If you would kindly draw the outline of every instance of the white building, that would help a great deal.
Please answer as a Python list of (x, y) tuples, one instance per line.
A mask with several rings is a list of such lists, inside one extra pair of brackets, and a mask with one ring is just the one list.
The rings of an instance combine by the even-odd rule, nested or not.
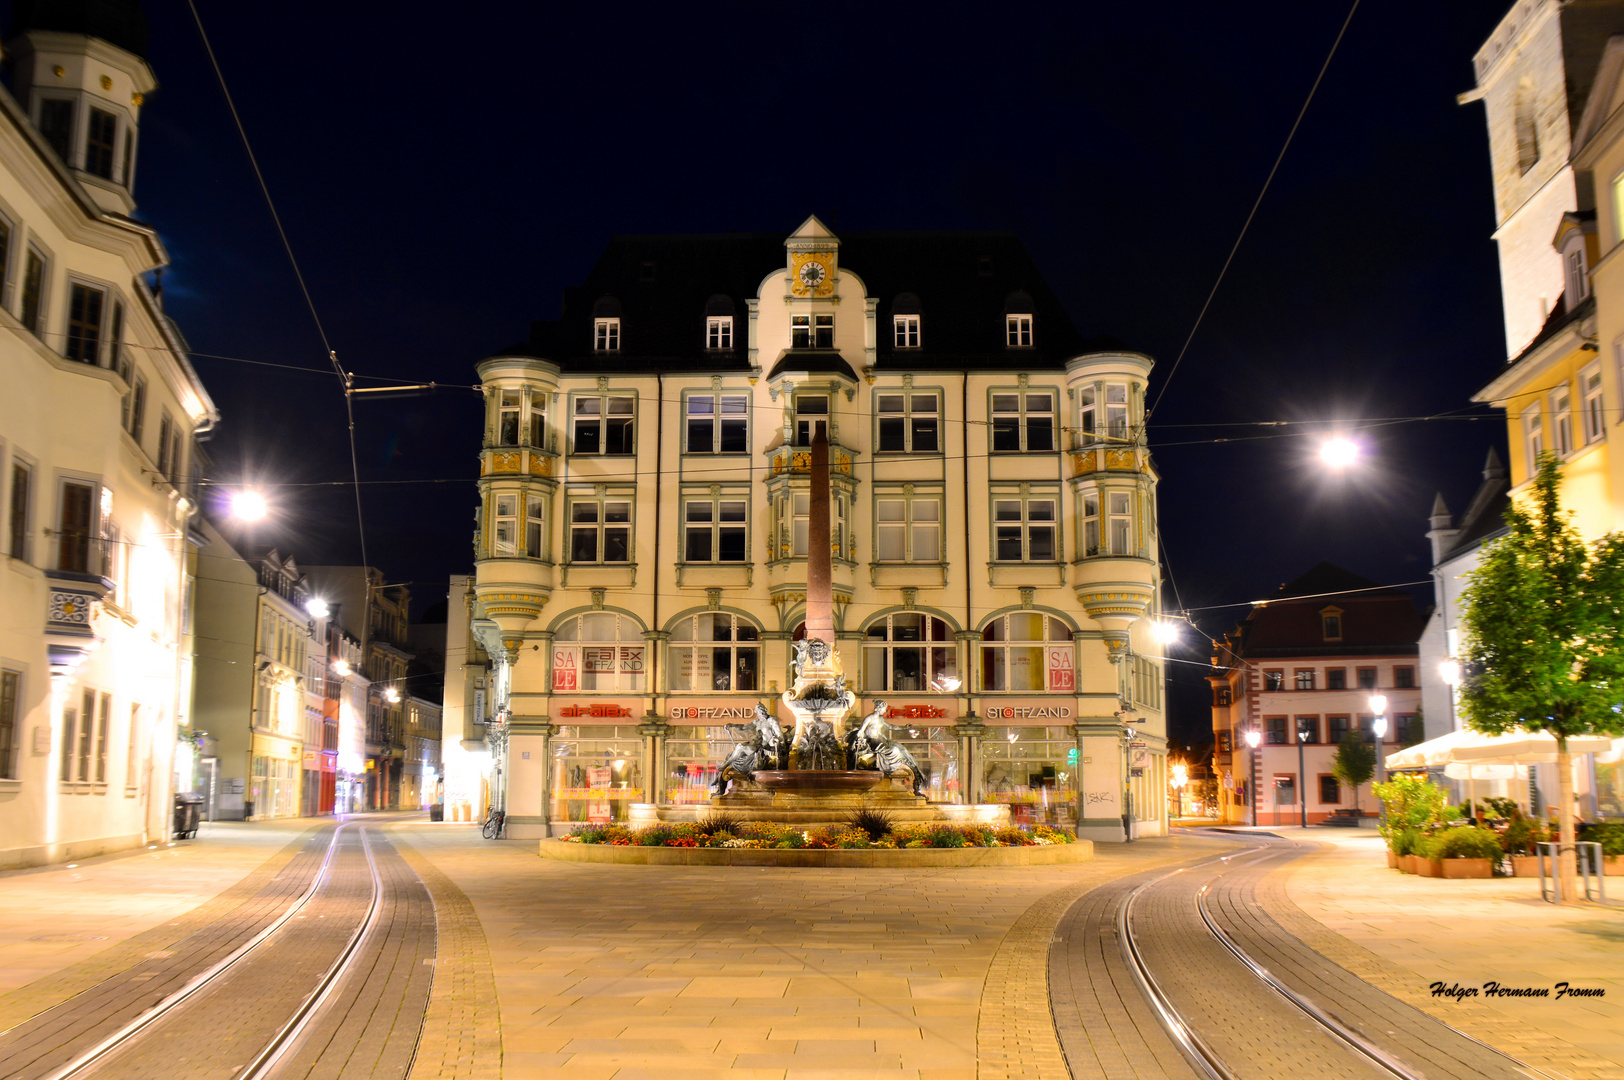
[(217, 413), (144, 276), (169, 262), (154, 229), (131, 216), (142, 104), (156, 83), (145, 61), (146, 24), (134, 2), (88, 6), (20, 5), (5, 46), (12, 87), (0, 91), (0, 400), (0, 504), (4, 509), (0, 636), (0, 868), (82, 857), (168, 838), (179, 719), (183, 716), (184, 542), (195, 499), (193, 439), (216, 423)]
[(776, 700), (789, 683), (790, 642), (804, 632), (810, 433), (822, 421), (831, 432), (836, 643), (865, 710), (884, 699), (929, 777), (928, 797), (945, 802), (1009, 802), (1016, 821), (1076, 827), (1084, 837), (1120, 841), (1130, 818), (1141, 835), (1165, 830), (1163, 668), (1148, 623), (1160, 606), (1154, 470), (1142, 437), (1148, 356), (1084, 342), (1014, 236), (976, 233), (862, 234), (839, 238), (812, 217), (791, 236), (619, 237), (581, 287), (567, 292), (563, 317), (479, 365), (487, 399), (472, 633), (496, 662), (487, 673), (463, 656), (464, 687), (448, 654), (447, 731), (466, 749), (488, 733), (469, 711), (481, 690), (505, 747), (505, 803), (513, 836), (540, 835), (588, 820), (623, 819), (634, 802), (701, 803), (729, 746), (722, 725)]

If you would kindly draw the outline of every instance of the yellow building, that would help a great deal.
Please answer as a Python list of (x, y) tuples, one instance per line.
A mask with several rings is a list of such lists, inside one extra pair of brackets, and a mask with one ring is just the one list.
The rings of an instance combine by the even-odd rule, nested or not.
[[(836, 642), (865, 711), (882, 699), (928, 776), (928, 797), (945, 803), (1008, 802), (1017, 821), (1061, 825), (1102, 841), (1165, 830), (1163, 665), (1148, 623), (1160, 607), (1154, 471), (1141, 433), (1150, 357), (1085, 342), (1012, 235), (908, 232), (837, 237), (813, 217), (790, 236), (618, 237), (581, 288), (567, 293), (563, 317), (479, 365), (487, 400), (471, 628), (493, 665), (463, 668), (475, 689), (447, 687), (447, 745), (495, 736), (512, 836), (567, 831), (571, 822), (625, 818), (633, 803), (703, 803), (729, 745), (725, 728), (789, 687), (791, 643), (805, 631), (810, 441), (814, 423), (827, 423), (831, 442)], [(477, 785), (448, 775), (448, 789), (472, 792)]]

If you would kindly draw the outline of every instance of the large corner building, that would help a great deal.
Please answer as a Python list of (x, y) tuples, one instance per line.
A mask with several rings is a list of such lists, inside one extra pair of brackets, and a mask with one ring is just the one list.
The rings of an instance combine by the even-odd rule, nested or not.
[[(633, 802), (701, 803), (730, 744), (724, 729), (789, 686), (791, 641), (805, 633), (810, 437), (818, 421), (831, 433), (836, 643), (865, 711), (882, 698), (929, 775), (928, 797), (943, 802), (1008, 802), (1016, 821), (1077, 827), (1082, 836), (1108, 841), (1165, 831), (1163, 669), (1148, 624), (1160, 607), (1155, 474), (1142, 438), (1148, 356), (1084, 342), (1014, 236), (984, 233), (834, 234), (812, 217), (792, 235), (617, 237), (554, 321), (478, 366), (487, 401), (465, 683), (448, 687), (447, 741), (493, 745), (512, 836), (557, 834), (580, 822), (625, 819)], [(475, 790), (451, 775), (447, 790)]]

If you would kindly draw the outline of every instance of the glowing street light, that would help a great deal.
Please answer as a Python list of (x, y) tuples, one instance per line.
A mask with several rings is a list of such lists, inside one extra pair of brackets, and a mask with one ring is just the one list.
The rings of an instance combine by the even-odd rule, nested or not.
[(1341, 470), (1354, 464), (1361, 455), (1361, 447), (1351, 440), (1341, 436), (1334, 436), (1324, 441), (1320, 447), (1320, 457), (1323, 463), (1334, 469)]
[(1444, 682), (1452, 687), (1457, 687), (1461, 681), (1461, 666), (1458, 661), (1451, 658), (1439, 663), (1439, 673)]
[(1180, 629), (1177, 622), (1172, 620), (1161, 620), (1152, 623), (1152, 633), (1155, 640), (1160, 644), (1165, 646), (1177, 643), (1180, 639)]
[(263, 519), (267, 516), (269, 507), (264, 495), (252, 489), (244, 489), (233, 494), (230, 505), (232, 516), (242, 521), (255, 522)]
[(328, 616), (330, 612), (330, 607), (322, 598), (313, 597), (306, 602), (306, 609), (309, 615), (314, 618), (324, 618)]
[[(1388, 702), (1384, 695), (1376, 694), (1370, 696), (1368, 703), (1374, 715), (1372, 727), (1376, 745), (1376, 777), (1377, 783), (1383, 782), (1384, 755), (1382, 745), (1388, 725), (1385, 713)], [(1385, 823), (1385, 804), (1382, 804), (1381, 818)]]
[(1262, 739), (1262, 734), (1258, 729), (1253, 728), (1245, 732), (1244, 738), (1249, 748), (1250, 768), (1249, 799), (1251, 806), (1251, 822), (1254, 827), (1258, 825), (1257, 818), (1258, 777), (1259, 775), (1257, 750)]
[(399, 690), (392, 686), (386, 689), (383, 695), (385, 699), (391, 703), (398, 703), (401, 699)]
[(340, 659), (333, 663), (332, 668), (340, 677), (345, 677), (351, 674), (352, 668), (346, 660)]

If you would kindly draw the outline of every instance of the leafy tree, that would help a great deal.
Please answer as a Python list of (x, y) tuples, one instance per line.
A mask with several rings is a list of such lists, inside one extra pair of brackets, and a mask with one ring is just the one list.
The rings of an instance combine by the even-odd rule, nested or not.
[(1332, 770), (1338, 781), (1353, 788), (1355, 809), (1359, 809), (1358, 786), (1369, 781), (1374, 774), (1376, 761), (1374, 744), (1365, 739), (1362, 732), (1356, 728), (1350, 728), (1342, 739), (1334, 756)]
[(1518, 729), (1549, 732), (1555, 739), (1559, 784), (1560, 844), (1565, 851), (1559, 862), (1565, 900), (1574, 898), (1575, 879), (1572, 771), (1567, 739), (1581, 735), (1624, 735), (1624, 614), (1624, 535), (1611, 533), (1587, 545), (1559, 505), (1560, 465), (1553, 455), (1543, 454), (1531, 491), (1506, 510), (1509, 533), (1489, 544), (1462, 597), (1466, 647), (1461, 702), (1468, 727), (1487, 734), (1504, 734)]

